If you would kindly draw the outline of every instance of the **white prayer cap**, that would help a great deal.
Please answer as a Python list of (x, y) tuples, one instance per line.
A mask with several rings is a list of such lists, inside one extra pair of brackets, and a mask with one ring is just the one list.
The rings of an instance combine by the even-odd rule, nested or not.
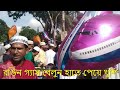
[(40, 46), (45, 45), (47, 44), (44, 42), (40, 42)]
[(15, 36), (11, 38), (10, 44), (16, 43), (17, 42), (22, 43), (28, 46), (28, 39), (24, 36)]
[(36, 45), (33, 49), (38, 52), (40, 51), (40, 48), (37, 46)]
[(53, 44), (52, 43), (48, 44), (53, 47), (57, 47)]
[(5, 45), (4, 47), (6, 50), (10, 48), (12, 46), (9, 44)]
[(33, 41), (32, 40), (28, 40), (28, 44), (33, 44)]

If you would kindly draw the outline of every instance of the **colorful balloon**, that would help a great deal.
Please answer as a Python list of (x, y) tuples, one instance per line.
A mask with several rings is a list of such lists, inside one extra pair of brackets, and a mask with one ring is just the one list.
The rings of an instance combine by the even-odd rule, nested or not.
[(33, 42), (38, 43), (42, 42), (41, 41), (40, 37), (38, 36), (40, 35), (37, 35), (33, 37)]
[(14, 25), (9, 29), (8, 34), (9, 41), (11, 38), (12, 37), (17, 33), (17, 29), (15, 25)]
[(95, 16), (94, 15), (86, 19), (87, 16), (89, 12), (89, 11), (85, 13), (85, 14), (75, 27), (71, 32), (65, 39), (62, 43), (59, 50), (58, 51), (57, 61), (58, 63), (58, 68), (64, 70), (84, 70), (89, 69), (96, 70), (103, 70), (113, 66), (119, 63), (120, 63), (120, 15), (118, 14), (108, 13), (110, 14), (102, 14)]

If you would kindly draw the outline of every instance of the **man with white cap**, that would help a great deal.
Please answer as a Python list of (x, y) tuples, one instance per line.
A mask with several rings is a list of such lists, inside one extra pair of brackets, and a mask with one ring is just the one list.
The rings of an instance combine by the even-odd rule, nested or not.
[(34, 59), (36, 63), (37, 61), (38, 65), (38, 66), (42, 66), (40, 65), (46, 66), (46, 57), (45, 53), (44, 48), (46, 44), (45, 42), (40, 42), (40, 51), (38, 55), (36, 55)]
[(50, 43), (49, 46), (49, 50), (46, 51), (46, 54), (47, 64), (51, 63), (54, 64), (54, 60), (56, 52), (54, 50), (56, 46), (54, 44)]
[(35, 46), (32, 51), (33, 52), (33, 56), (35, 56), (40, 52), (40, 48), (37, 46)]
[(17, 70), (15, 71), (19, 73), (11, 73), (8, 75), (0, 75), (0, 78), (8, 79), (12, 78), (10, 79), (35, 79), (37, 78), (35, 74), (33, 75), (27, 75), (30, 73), (26, 73), (29, 71), (27, 70), (33, 70), (34, 72), (35, 68), (32, 62), (28, 60), (25, 60), (24, 56), (25, 56), (28, 46), (28, 39), (26, 37), (22, 36), (16, 36), (12, 37), (10, 41), (11, 47), (11, 53), (12, 59), (7, 61), (2, 64), (2, 67), (3, 71), (8, 70), (10, 69), (11, 71), (14, 70), (14, 71)]
[[(34, 61), (34, 57), (39, 54), (40, 50), (41, 49), (37, 46), (35, 46), (32, 51), (33, 59)], [(38, 64), (37, 61), (36, 63), (35, 61), (34, 64), (37, 68)]]
[(33, 51), (32, 50), (34, 46), (34, 42), (32, 40), (28, 40), (28, 47), (29, 51)]
[(26, 60), (30, 60), (30, 61), (34, 63), (32, 64), (36, 63), (34, 61), (34, 58), (32, 52), (33, 46), (34, 48), (33, 41), (32, 40), (28, 40), (28, 49), (26, 54), (25, 57)]

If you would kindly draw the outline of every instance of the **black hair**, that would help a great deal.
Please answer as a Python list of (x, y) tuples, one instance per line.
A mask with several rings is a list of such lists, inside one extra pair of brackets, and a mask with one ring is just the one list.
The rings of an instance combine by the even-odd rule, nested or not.
[(34, 46), (39, 46), (39, 43), (34, 42)]
[(39, 52), (33, 49), (32, 51), (33, 53), (37, 52)]
[(27, 48), (29, 47), (25, 44), (24, 43), (25, 48)]

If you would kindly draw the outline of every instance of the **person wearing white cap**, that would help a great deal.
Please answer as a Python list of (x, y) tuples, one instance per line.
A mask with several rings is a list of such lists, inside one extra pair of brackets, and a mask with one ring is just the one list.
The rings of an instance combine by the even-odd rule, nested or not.
[[(12, 79), (35, 79), (37, 78), (36, 74), (30, 76), (27, 74), (26, 73), (27, 71), (25, 70), (35, 70), (34, 64), (30, 61), (25, 59), (24, 57), (26, 54), (26, 53), (28, 46), (28, 39), (24, 36), (16, 36), (12, 37), (10, 41), (11, 47), (11, 53), (12, 59), (10, 60), (8, 60), (2, 64), (5, 66), (1, 68), (4, 70), (9, 69), (16, 70), (18, 71), (19, 69), (19, 73), (15, 73), (17, 74), (15, 75), (11, 73), (11, 75), (5, 76), (1, 77), (5, 79), (7, 78), (8, 80), (9, 78)], [(20, 71), (21, 69), (21, 73)], [(2, 73), (4, 73), (3, 71)]]
[(40, 42), (40, 49), (39, 54), (34, 57), (34, 61), (38, 63), (39, 63), (38, 66), (39, 67), (43, 65), (44, 66), (46, 66), (46, 57), (45, 53), (44, 48), (46, 45), (46, 43), (44, 42)]
[[(33, 57), (37, 56), (39, 54), (40, 50), (41, 49), (37, 46), (35, 46), (32, 51)], [(39, 63), (35, 61), (34, 62), (35, 68), (36, 66), (37, 68)]]
[(34, 46), (34, 42), (32, 40), (28, 40), (28, 47), (29, 51), (33, 51), (32, 50)]
[(40, 42), (40, 46), (43, 46), (47, 44), (44, 42)]
[(32, 64), (35, 64), (34, 59), (32, 52), (33, 46), (34, 48), (33, 41), (32, 40), (28, 40), (28, 48), (27, 52), (25, 56), (25, 59), (30, 61), (34, 63)]
[(5, 49), (3, 45), (0, 45), (0, 63), (3, 63), (3, 54), (5, 53)]
[(34, 56), (35, 58), (36, 54), (37, 56), (40, 50), (41, 49), (37, 46), (36, 46), (31, 50), (33, 51), (29, 51), (25, 56), (25, 59), (28, 60), (32, 61), (35, 67), (36, 65), (37, 67), (37, 65), (34, 60)]
[(49, 46), (49, 50), (46, 51), (46, 54), (47, 64), (51, 63), (54, 64), (54, 60), (56, 53), (54, 50), (56, 46), (54, 44), (50, 43)]
[(6, 44), (4, 47), (6, 51), (3, 56), (3, 62), (7, 61), (7, 60), (11, 59), (10, 51), (11, 45), (10, 44)]
[(33, 53), (34, 51), (33, 56), (35, 56), (40, 52), (40, 48), (37, 46), (35, 46), (32, 51)]

